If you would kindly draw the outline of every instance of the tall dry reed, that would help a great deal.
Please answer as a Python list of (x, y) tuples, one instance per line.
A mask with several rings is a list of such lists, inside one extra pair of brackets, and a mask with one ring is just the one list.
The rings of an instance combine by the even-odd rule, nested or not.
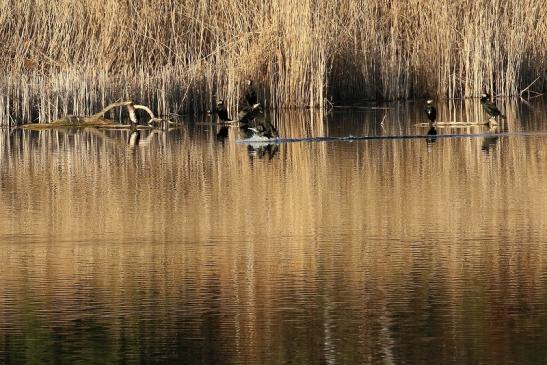
[(358, 0), (348, 1), (314, 0), (231, 1), (223, 0), (0, 0), (0, 122), (21, 121), (48, 121), (67, 114), (90, 114), (105, 104), (121, 98), (130, 98), (149, 105), (160, 114), (200, 111), (210, 108), (214, 96), (226, 99), (233, 110), (236, 106), (246, 77), (255, 80), (263, 102), (269, 108), (322, 106), (327, 98), (337, 104), (360, 99), (402, 99), (421, 96), (456, 97), (476, 96), (484, 89), (503, 95), (515, 94), (540, 77), (533, 87), (539, 91), (547, 88), (547, 0), (472, 0)]

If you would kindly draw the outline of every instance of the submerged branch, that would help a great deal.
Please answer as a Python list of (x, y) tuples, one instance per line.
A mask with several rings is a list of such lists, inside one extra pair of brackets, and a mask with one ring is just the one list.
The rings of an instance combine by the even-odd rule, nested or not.
[[(534, 83), (540, 79), (540, 76), (539, 76), (534, 80), (525, 88), (519, 92), (519, 96), (522, 97), (523, 94), (530, 89), (530, 88)], [(530, 94), (530, 92), (534, 93), (539, 94), (539, 93), (533, 91), (529, 91)]]

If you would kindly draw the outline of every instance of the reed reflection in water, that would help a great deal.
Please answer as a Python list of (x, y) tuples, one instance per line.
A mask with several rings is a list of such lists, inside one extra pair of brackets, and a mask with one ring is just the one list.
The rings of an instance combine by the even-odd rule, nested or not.
[[(343, 363), (541, 363), (547, 359), (547, 301), (546, 284), (547, 200), (545, 135), (473, 138), (452, 138), (285, 144), (260, 152), (239, 143), (237, 130), (231, 128), (225, 141), (217, 140), (217, 127), (196, 123), (175, 131), (143, 134), (144, 143), (136, 148), (127, 147), (127, 132), (91, 130), (5, 131), (0, 137), (0, 363)], [(327, 115), (303, 113), (271, 115), (284, 137), (426, 134), (428, 129), (413, 126), (424, 119), (420, 105), (406, 104), (390, 110), (342, 111)], [(545, 105), (540, 101), (529, 106), (507, 102), (504, 106), (509, 118), (502, 130), (546, 132)], [(439, 119), (478, 120), (483, 117), (477, 103), (439, 107)], [(478, 133), (485, 127), (471, 127), (457, 133)], [(438, 136), (455, 131), (437, 128)]]

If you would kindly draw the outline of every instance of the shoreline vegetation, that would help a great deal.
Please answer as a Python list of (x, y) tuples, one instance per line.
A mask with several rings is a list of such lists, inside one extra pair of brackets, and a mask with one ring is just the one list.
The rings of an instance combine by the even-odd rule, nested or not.
[(547, 91), (547, 0), (513, 0), (471, 1), (425, 0), (416, 1), (380, 0), (335, 1), (327, 0), (220, 1), (204, 0), (62, 0), (53, 2), (46, 0), (5, 1), (0, 6), (0, 124), (54, 121), (69, 115), (89, 115), (118, 100), (131, 100), (150, 107), (156, 115), (195, 113), (210, 109), (216, 99), (224, 99), (229, 109), (235, 112), (243, 91), (245, 78), (254, 80), (262, 104), (268, 109), (337, 106), (360, 100), (399, 100), (424, 97), (451, 98), (475, 97), (485, 90), (495, 95), (517, 95), (524, 90), (534, 93)]

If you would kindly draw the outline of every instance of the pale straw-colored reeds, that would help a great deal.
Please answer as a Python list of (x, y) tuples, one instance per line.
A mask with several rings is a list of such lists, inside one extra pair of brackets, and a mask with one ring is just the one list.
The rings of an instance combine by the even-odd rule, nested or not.
[(547, 0), (480, 0), (476, 1), (452, 0), (355, 0), (349, 1), (315, 0), (230, 1), (222, 0), (56, 0), (0, 0), (0, 123), (40, 121), (45, 122), (70, 114), (92, 114), (109, 102), (126, 98), (149, 105), (159, 114), (195, 112), (209, 109), (214, 98), (225, 98), (230, 108), (236, 109), (246, 77), (254, 80), (262, 102), (268, 108), (322, 106), (329, 100), (338, 105), (364, 99), (402, 99), (416, 97), (471, 97), (486, 89), (496, 95), (515, 95), (539, 77), (532, 89), (545, 91), (547, 62)]

